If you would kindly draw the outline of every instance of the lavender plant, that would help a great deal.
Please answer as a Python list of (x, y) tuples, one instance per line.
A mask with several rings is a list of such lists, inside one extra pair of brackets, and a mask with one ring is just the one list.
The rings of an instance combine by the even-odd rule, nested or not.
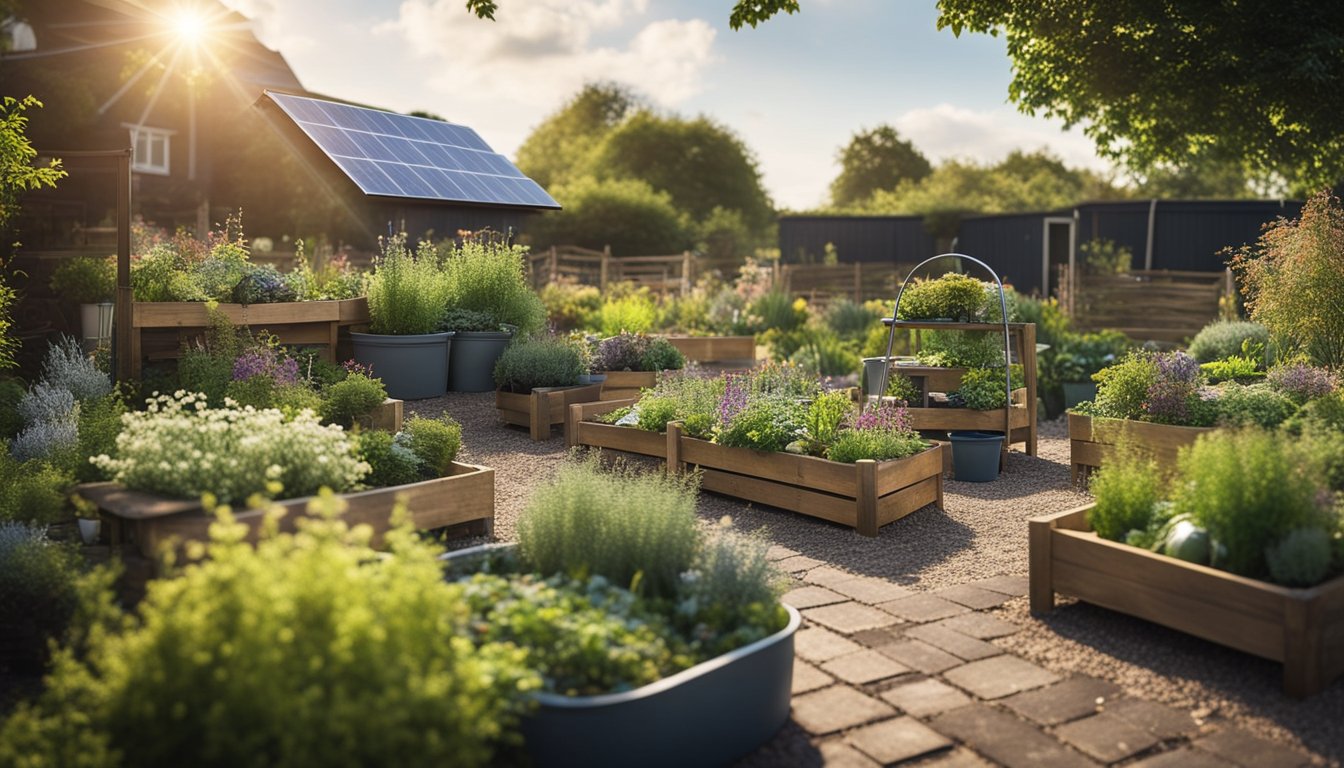
[(1307, 402), (1324, 396), (1336, 390), (1339, 385), (1339, 377), (1327, 369), (1313, 366), (1306, 362), (1297, 361), (1276, 366), (1268, 371), (1268, 381), (1271, 387), (1287, 396), (1299, 405), (1303, 405)]

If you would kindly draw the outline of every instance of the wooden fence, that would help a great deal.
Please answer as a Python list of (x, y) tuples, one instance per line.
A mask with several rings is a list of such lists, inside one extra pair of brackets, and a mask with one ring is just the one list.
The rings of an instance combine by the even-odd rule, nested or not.
[(690, 251), (668, 255), (621, 257), (612, 256), (609, 247), (599, 251), (572, 246), (554, 246), (546, 250), (528, 255), (529, 278), (534, 288), (539, 289), (550, 282), (565, 280), (596, 286), (603, 290), (611, 283), (624, 281), (633, 283), (638, 287), (647, 287), (655, 293), (686, 293), (694, 283), (697, 270), (697, 259)]
[[(1180, 344), (1193, 336), (1204, 326), (1219, 317), (1221, 298), (1236, 294), (1231, 272), (1200, 272), (1153, 270), (1131, 272), (1119, 275), (1078, 275), (1074, 281), (1072, 294), (1064, 296), (1062, 302), (1077, 327), (1086, 330), (1109, 328), (1121, 331), (1137, 341), (1155, 340)], [(1060, 285), (1070, 285), (1069, 281), (1061, 281)]]
[(823, 306), (835, 299), (844, 298), (859, 303), (872, 299), (893, 301), (901, 282), (914, 265), (879, 262), (856, 262), (849, 264), (824, 265), (808, 264), (793, 264), (775, 265), (775, 287), (784, 292), (807, 299), (810, 304)]

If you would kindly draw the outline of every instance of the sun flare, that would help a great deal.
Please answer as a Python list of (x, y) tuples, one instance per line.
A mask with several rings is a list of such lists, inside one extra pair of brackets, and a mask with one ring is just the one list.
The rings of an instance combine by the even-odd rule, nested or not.
[(195, 45), (201, 42), (205, 36), (207, 29), (207, 20), (197, 12), (183, 10), (172, 21), (172, 28), (174, 32), (181, 41), (191, 45)]

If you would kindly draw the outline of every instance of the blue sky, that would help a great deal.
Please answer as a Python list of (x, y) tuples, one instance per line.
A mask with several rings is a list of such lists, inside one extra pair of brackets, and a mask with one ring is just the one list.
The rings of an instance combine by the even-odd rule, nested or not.
[(261, 40), (281, 51), (309, 90), (402, 111), (424, 109), (476, 128), (497, 150), (511, 156), (532, 129), (588, 81), (602, 79), (626, 83), (647, 97), (657, 108), (689, 116), (703, 114), (733, 129), (755, 154), (766, 187), (779, 207), (800, 209), (822, 204), (838, 169), (835, 154), (857, 130), (889, 122), (934, 161), (954, 157), (994, 162), (1013, 148), (1047, 148), (1072, 165), (1106, 169), (1080, 131), (1063, 132), (1058, 122), (1021, 115), (1006, 100), (1011, 73), (1002, 40), (983, 35), (954, 36), (937, 28), (933, 0), (801, 0), (802, 12), (736, 32), (726, 26), (732, 0), (501, 0), (496, 22), (479, 21), (465, 11), (463, 0), (224, 0), (254, 20)]

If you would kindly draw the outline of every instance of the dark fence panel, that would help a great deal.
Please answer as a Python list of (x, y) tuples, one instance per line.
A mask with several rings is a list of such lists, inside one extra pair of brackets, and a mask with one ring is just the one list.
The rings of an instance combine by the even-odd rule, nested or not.
[(980, 259), (994, 269), (1005, 283), (1010, 283), (1020, 292), (1026, 294), (1040, 292), (1043, 284), (1042, 265), (1044, 218), (1049, 214), (1029, 213), (964, 218), (960, 221), (955, 251)]
[(786, 263), (823, 263), (827, 243), (833, 245), (840, 262), (867, 262), (914, 263), (936, 254), (934, 241), (925, 228), (923, 218), (918, 216), (784, 216), (779, 219), (779, 241), (781, 260)]
[(1154, 231), (1154, 269), (1214, 271), (1223, 268), (1228, 256), (1219, 252), (1228, 247), (1236, 248), (1256, 241), (1264, 225), (1279, 217), (1296, 218), (1300, 213), (1302, 203), (1295, 201), (1213, 201), (1158, 202)]

